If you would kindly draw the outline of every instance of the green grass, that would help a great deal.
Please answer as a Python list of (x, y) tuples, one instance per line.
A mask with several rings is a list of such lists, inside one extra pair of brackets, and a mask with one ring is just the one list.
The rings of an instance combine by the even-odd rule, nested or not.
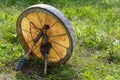
[[(0, 1), (0, 80), (6, 80), (4, 79), (11, 80), (38, 80), (42, 79), (49, 80), (120, 80), (120, 27), (120, 1), (118, 0), (57, 0), (59, 1), (53, 0), (28, 0), (30, 1), (24, 0), (2, 0), (4, 1)], [(77, 43), (76, 48), (73, 54), (68, 62), (64, 65), (62, 65), (58, 67), (50, 66), (48, 69), (48, 75), (43, 75), (43, 67), (41, 62), (37, 59), (30, 60), (28, 64), (26, 64), (26, 67), (21, 71), (17, 71), (13, 70), (13, 69), (18, 61), (20, 59), (24, 52), (18, 40), (16, 33), (16, 22), (18, 17), (23, 10), (29, 6), (33, 5), (34, 4), (41, 4), (39, 3), (43, 3), (51, 5), (57, 8), (65, 14), (65, 15), (69, 20), (73, 26), (75, 30), (77, 38)]]

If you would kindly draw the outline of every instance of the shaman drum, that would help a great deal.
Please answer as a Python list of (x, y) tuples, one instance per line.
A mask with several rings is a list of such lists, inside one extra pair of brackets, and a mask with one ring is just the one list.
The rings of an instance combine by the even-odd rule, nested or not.
[(27, 53), (30, 48), (31, 48), (34, 43), (35, 45), (32, 49), (31, 52), (35, 57), (41, 58), (39, 59), (43, 60), (43, 58), (44, 58), (42, 53), (41, 52), (40, 47), (43, 41), (43, 39), (46, 36), (40, 37), (38, 39), (38, 40), (35, 44), (34, 42), (34, 41), (38, 35), (39, 36), (39, 35), (41, 31), (43, 31), (44, 26), (48, 26), (45, 28), (48, 28), (44, 34), (41, 35), (46, 35), (47, 38), (44, 39), (45, 40), (51, 44), (51, 47), (48, 53), (48, 61), (49, 63), (58, 64), (63, 64), (70, 58), (72, 53), (75, 46), (76, 40), (76, 36), (72, 26), (69, 22), (67, 18), (57, 9), (49, 5), (43, 4), (39, 4), (28, 7), (26, 10), (25, 10), (22, 12), (17, 21), (16, 28), (19, 40), (22, 46)]

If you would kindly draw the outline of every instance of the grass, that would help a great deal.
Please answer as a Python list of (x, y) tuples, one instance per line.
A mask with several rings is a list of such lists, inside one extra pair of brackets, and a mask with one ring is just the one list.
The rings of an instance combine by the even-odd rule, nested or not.
[[(118, 0), (65, 0), (58, 0), (57, 2), (54, 0), (20, 0), (22, 1), (16, 0), (5, 0), (0, 2), (0, 80), (41, 80), (39, 79), (48, 80), (120, 80), (120, 49), (120, 1)], [(39, 3), (43, 3), (51, 5), (57, 8), (65, 14), (65, 15), (69, 20), (73, 26), (75, 30), (77, 38), (77, 43), (76, 48), (73, 54), (68, 62), (64, 65), (58, 66), (60, 67), (49, 66), (48, 71), (48, 75), (43, 75), (43, 68), (42, 64), (38, 59), (34, 59), (30, 60), (28, 64), (26, 64), (26, 65), (22, 71), (17, 71), (13, 70), (16, 64), (23, 54), (24, 52), (18, 40), (16, 33), (16, 21), (21, 12), (26, 8), (34, 4), (41, 4)]]

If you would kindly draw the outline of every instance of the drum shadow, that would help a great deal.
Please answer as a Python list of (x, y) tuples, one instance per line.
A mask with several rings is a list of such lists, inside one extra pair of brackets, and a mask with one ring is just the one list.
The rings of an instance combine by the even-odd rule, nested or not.
[(44, 66), (43, 62), (38, 59), (36, 60), (31, 59), (33, 60), (30, 60), (25, 64), (20, 72), (17, 72), (16, 77), (16, 79), (22, 79), (23, 75), (25, 79), (34, 80), (59, 80), (57, 79), (62, 80), (71, 80), (75, 79), (75, 76), (72, 76), (74, 75), (72, 74), (76, 75), (74, 74), (74, 70), (71, 69), (72, 65), (71, 65), (67, 63), (66, 64), (57, 66), (53, 65), (48, 65), (48, 68), (46, 76), (44, 73)]

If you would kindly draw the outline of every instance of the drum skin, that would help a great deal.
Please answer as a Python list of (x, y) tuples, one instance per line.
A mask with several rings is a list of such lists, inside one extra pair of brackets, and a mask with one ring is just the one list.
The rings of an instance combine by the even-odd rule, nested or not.
[[(27, 9), (22, 12), (17, 21), (16, 25), (16, 29), (19, 40), (22, 46), (26, 52), (27, 52), (34, 43), (35, 42), (33, 42), (36, 37), (42, 29), (44, 25), (49, 25), (50, 28), (47, 30), (47, 34), (49, 39), (48, 40), (52, 45), (52, 47), (49, 52), (48, 57), (48, 59), (49, 63), (60, 64), (64, 64), (71, 56), (75, 47), (76, 41), (76, 36), (74, 30), (72, 26), (69, 22), (67, 18), (57, 9), (49, 5), (43, 4), (37, 4), (32, 6), (31, 6), (27, 8)], [(37, 43), (36, 43), (34, 48), (32, 50), (32, 54), (36, 57), (43, 59), (43, 57), (40, 51), (40, 47), (42, 40), (42, 38), (41, 37)]]

